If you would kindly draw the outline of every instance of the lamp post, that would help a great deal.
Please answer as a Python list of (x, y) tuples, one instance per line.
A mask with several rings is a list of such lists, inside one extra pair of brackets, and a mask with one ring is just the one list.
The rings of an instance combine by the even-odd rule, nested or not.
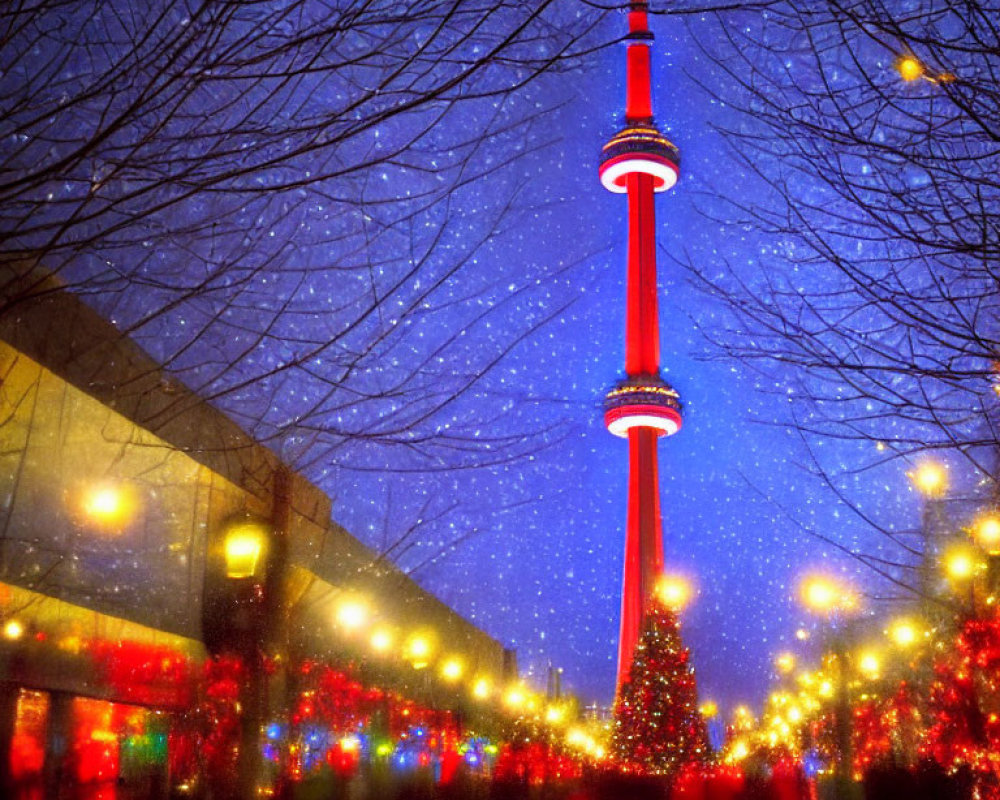
[[(912, 698), (915, 714), (917, 707), (922, 705), (932, 678), (933, 652), (926, 647), (930, 640), (932, 631), (927, 621), (918, 617), (897, 617), (889, 622), (885, 633), (892, 647), (902, 659), (908, 674), (907, 688)], [(912, 768), (919, 762), (922, 737), (918, 725), (909, 724), (904, 720), (898, 720), (892, 745), (893, 757), (900, 766)]]
[(994, 510), (984, 514), (977, 519), (973, 528), (973, 537), (975, 541), (987, 555), (987, 588), (988, 602), (994, 602), (1000, 589), (1000, 514)]
[(933, 555), (935, 540), (939, 537), (944, 526), (942, 515), (942, 502), (948, 490), (948, 476), (946, 466), (932, 459), (923, 459), (908, 475), (915, 487), (924, 499), (922, 513), (920, 534), (922, 543), (918, 582), (918, 593), (922, 599), (927, 600), (934, 596), (933, 579), (935, 572)]
[(943, 564), (945, 575), (960, 597), (959, 604), (959, 611), (971, 617), (976, 615), (975, 590), (975, 577), (982, 565), (977, 552), (970, 546), (966, 544), (955, 544), (944, 553)]
[(260, 734), (267, 708), (266, 676), (263, 667), (263, 649), (265, 645), (266, 612), (264, 603), (268, 556), (268, 525), (262, 521), (249, 517), (235, 520), (225, 527), (222, 539), (222, 557), (224, 566), (225, 584), (221, 610), (229, 613), (231, 626), (223, 623), (224, 630), (216, 634), (219, 649), (238, 653), (247, 671), (247, 682), (241, 697), (240, 732), (236, 787), (226, 787), (233, 797), (251, 797), (257, 794), (260, 771)]
[(833, 651), (837, 664), (836, 678), (835, 723), (836, 745), (834, 773), (838, 798), (854, 796), (851, 768), (852, 760), (850, 712), (848, 690), (846, 631), (841, 630), (847, 619), (858, 611), (860, 606), (858, 595), (850, 585), (829, 575), (812, 574), (806, 576), (799, 584), (800, 598), (806, 609), (827, 621), (831, 627)]

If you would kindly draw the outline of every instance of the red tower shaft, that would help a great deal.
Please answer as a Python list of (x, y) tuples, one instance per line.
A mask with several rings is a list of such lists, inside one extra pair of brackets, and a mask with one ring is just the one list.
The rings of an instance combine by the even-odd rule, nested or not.
[(625, 381), (609, 394), (605, 419), (613, 433), (629, 438), (629, 485), (617, 679), (618, 688), (627, 680), (646, 611), (664, 565), (657, 454), (657, 437), (680, 428), (680, 408), (676, 393), (659, 377), (659, 336), (654, 193), (669, 188), (677, 178), (677, 150), (656, 130), (652, 115), (650, 50), (652, 35), (648, 30), (647, 3), (634, 1), (630, 10), (627, 55), (626, 127), (606, 146), (601, 171), (602, 183), (611, 190), (628, 195), (628, 252), (626, 302)]
[[(628, 431), (629, 461), (629, 485), (617, 682), (619, 688), (627, 677), (649, 599), (663, 570), (662, 522), (660, 508), (657, 443), (659, 431), (653, 427), (637, 426)], [(632, 173), (627, 178), (628, 212), (628, 253), (625, 366), (628, 377), (659, 374), (659, 335), (653, 178), (647, 174)], [(648, 54), (647, 46), (635, 47)]]

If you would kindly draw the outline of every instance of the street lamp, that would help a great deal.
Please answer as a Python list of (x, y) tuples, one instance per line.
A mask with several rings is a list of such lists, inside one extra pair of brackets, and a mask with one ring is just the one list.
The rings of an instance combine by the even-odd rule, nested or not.
[(376, 653), (383, 654), (387, 652), (392, 646), (394, 639), (393, 634), (387, 628), (378, 628), (371, 634), (370, 641), (370, 646)]
[(227, 532), (224, 543), (224, 549), (227, 577), (236, 579), (255, 578), (260, 565), (260, 561), (264, 548), (266, 533), (262, 526), (253, 522), (245, 522), (233, 526)]
[(363, 601), (356, 599), (346, 599), (339, 604), (336, 610), (336, 620), (340, 627), (348, 632), (353, 632), (361, 628), (368, 621), (370, 614), (369, 609)]
[(860, 654), (857, 662), (859, 671), (866, 677), (870, 679), (874, 679), (878, 678), (881, 672), (881, 662), (878, 655), (871, 651), (867, 651)]
[(977, 518), (973, 528), (974, 539), (987, 555), (987, 578), (989, 597), (994, 599), (1000, 590), (1000, 515), (995, 511), (991, 511)]
[(135, 491), (122, 483), (105, 481), (86, 487), (80, 496), (78, 508), (87, 524), (109, 533), (120, 533), (125, 529), (135, 514), (137, 507)]
[(910, 472), (909, 476), (916, 487), (925, 497), (932, 499), (943, 497), (948, 489), (948, 478), (946, 466), (936, 461), (928, 459), (920, 462), (914, 470)]
[(893, 643), (902, 648), (906, 649), (916, 644), (919, 636), (919, 631), (917, 625), (906, 619), (900, 619), (892, 622), (889, 627), (887, 632)]
[(957, 545), (946, 551), (944, 559), (944, 567), (948, 578), (957, 583), (962, 583), (971, 579), (975, 574), (979, 565), (974, 552), (968, 547), (961, 545)]
[[(846, 646), (842, 635), (838, 628), (842, 619), (858, 611), (860, 605), (858, 595), (851, 585), (832, 576), (815, 573), (807, 576), (800, 581), (799, 590), (801, 601), (808, 610), (829, 620), (833, 634), (833, 646), (837, 664), (835, 722), (837, 748), (834, 774), (839, 787), (845, 792), (851, 777), (851, 727), (846, 668)], [(825, 680), (818, 689), (820, 695), (833, 696), (834, 685)]]
[(946, 528), (946, 522), (944, 518), (943, 500), (948, 490), (948, 477), (946, 467), (940, 462), (930, 459), (922, 459), (908, 475), (916, 488), (924, 498), (920, 531), (921, 539), (921, 557), (918, 574), (918, 592), (921, 597), (928, 598), (934, 594), (934, 571), (933, 556), (936, 542)]
[(472, 689), (472, 693), (475, 698), (479, 700), (485, 700), (490, 696), (492, 689), (490, 682), (484, 678), (479, 678), (474, 682)]
[(433, 647), (429, 634), (418, 633), (410, 637), (407, 641), (405, 647), (405, 658), (410, 662), (412, 667), (418, 670), (426, 668), (429, 664)]
[(820, 574), (811, 574), (802, 579), (799, 586), (800, 597), (804, 605), (809, 611), (832, 620), (839, 616), (854, 612), (859, 608), (859, 600), (857, 594), (850, 585), (831, 576)]
[(450, 658), (441, 666), (441, 675), (446, 681), (453, 682), (460, 678), (464, 670), (462, 662), (456, 658)]
[(975, 551), (967, 545), (958, 544), (952, 546), (945, 552), (943, 562), (944, 570), (949, 580), (959, 590), (965, 585), (968, 590), (968, 613), (975, 613), (975, 588), (973, 580), (982, 565)]

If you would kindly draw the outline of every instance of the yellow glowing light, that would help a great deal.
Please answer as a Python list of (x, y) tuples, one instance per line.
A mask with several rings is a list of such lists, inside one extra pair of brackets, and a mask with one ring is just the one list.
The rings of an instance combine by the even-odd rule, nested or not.
[(798, 723), (802, 718), (802, 712), (797, 706), (793, 706), (787, 710), (787, 716), (788, 720), (792, 723)]
[(582, 730), (578, 728), (571, 728), (566, 735), (566, 741), (569, 746), (576, 747), (586, 747), (590, 741), (590, 737)]
[(599, 745), (593, 745), (590, 751), (591, 755), (597, 760), (602, 760), (606, 757), (606, 752), (605, 748)]
[(714, 718), (718, 713), (718, 706), (714, 701), (708, 700), (703, 703), (699, 708), (699, 712), (704, 718), (709, 719)]
[(777, 656), (775, 660), (775, 665), (778, 671), (784, 674), (788, 674), (794, 670), (796, 663), (795, 657), (792, 653), (786, 652)]
[(915, 470), (910, 473), (910, 478), (921, 493), (928, 497), (939, 497), (945, 494), (948, 486), (947, 470), (942, 464), (931, 460), (925, 460), (918, 465)]
[(805, 641), (809, 639), (810, 635), (809, 631), (803, 628), (798, 628), (795, 633), (796, 639), (800, 641)]
[(357, 600), (345, 600), (337, 606), (336, 615), (336, 621), (343, 628), (350, 631), (356, 630), (364, 625), (367, 621), (369, 617), (369, 611), (365, 604)]
[(417, 669), (421, 669), (427, 666), (431, 651), (431, 642), (424, 636), (418, 635), (413, 637), (408, 641), (406, 649), (407, 658), (411, 661), (413, 667)]
[(858, 661), (858, 669), (868, 677), (877, 677), (881, 668), (880, 660), (876, 654), (870, 652), (862, 653)]
[(373, 650), (380, 653), (385, 653), (392, 647), (393, 639), (392, 633), (385, 629), (378, 629), (372, 633), (370, 640), (370, 644)]
[(977, 544), (990, 555), (1000, 555), (1000, 518), (994, 511), (980, 517), (976, 522), (974, 528), (974, 534)]
[(562, 721), (565, 717), (565, 710), (557, 706), (550, 706), (546, 709), (545, 720), (550, 724), (556, 724)]
[(360, 739), (356, 736), (348, 736), (340, 739), (339, 743), (342, 751), (350, 753), (357, 752), (360, 747)]
[(490, 682), (485, 679), (479, 679), (474, 684), (472, 690), (473, 695), (478, 699), (484, 699), (488, 698), (491, 692)]
[(233, 527), (227, 535), (224, 544), (227, 575), (231, 578), (250, 578), (256, 574), (263, 547), (264, 537), (262, 528), (256, 524), (246, 523)]
[(692, 588), (690, 583), (685, 577), (678, 575), (662, 575), (657, 585), (657, 592), (662, 602), (675, 611), (683, 610), (691, 600)]
[(750, 709), (744, 705), (739, 705), (734, 710), (734, 715), (738, 718), (748, 718), (752, 716)]
[(108, 487), (96, 488), (89, 493), (85, 502), (85, 509), (88, 514), (97, 517), (109, 517), (117, 515), (120, 511), (122, 506), (122, 499), (119, 491)]
[(743, 741), (736, 741), (730, 750), (729, 757), (732, 761), (743, 761), (749, 754), (749, 746)]
[(974, 554), (967, 548), (959, 546), (950, 550), (945, 556), (944, 562), (945, 570), (949, 578), (958, 581), (963, 581), (972, 577), (976, 571), (978, 566)]
[(839, 611), (846, 612), (856, 610), (858, 603), (857, 596), (850, 587), (829, 576), (821, 575), (808, 575), (801, 582), (799, 588), (800, 596), (803, 603), (809, 610), (821, 614), (832, 614)]
[(6, 639), (14, 641), (20, 639), (24, 633), (24, 628), (21, 622), (15, 619), (10, 619), (5, 624), (3, 630), (3, 634)]
[(818, 687), (817, 692), (821, 697), (828, 698), (832, 697), (834, 690), (832, 682), (828, 680), (823, 680)]
[(521, 708), (525, 705), (527, 698), (525, 692), (518, 688), (511, 688), (506, 694), (504, 698), (504, 703), (510, 708), (516, 710)]
[(459, 679), (463, 672), (463, 664), (457, 659), (453, 658), (448, 660), (441, 666), (441, 673), (442, 677), (449, 681), (454, 681)]
[(903, 54), (895, 61), (895, 67), (901, 78), (906, 82), (912, 82), (917, 80), (924, 76), (924, 66), (916, 57), (911, 54)]
[(918, 638), (918, 632), (916, 626), (907, 620), (898, 620), (893, 622), (889, 629), (889, 637), (895, 644), (901, 647), (909, 647), (916, 643)]
[(83, 514), (88, 521), (106, 529), (118, 529), (125, 525), (131, 518), (135, 509), (135, 503), (133, 494), (126, 486), (118, 485), (101, 484), (87, 488), (83, 493), (81, 507)]

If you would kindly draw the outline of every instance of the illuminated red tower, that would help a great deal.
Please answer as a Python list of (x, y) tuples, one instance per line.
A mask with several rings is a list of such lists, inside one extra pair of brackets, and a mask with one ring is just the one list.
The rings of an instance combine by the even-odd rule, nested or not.
[(609, 392), (605, 401), (605, 422), (610, 432), (629, 441), (629, 487), (617, 685), (619, 689), (628, 675), (647, 603), (664, 566), (657, 458), (657, 437), (674, 434), (681, 428), (681, 409), (678, 394), (659, 374), (659, 334), (655, 245), (654, 193), (669, 190), (679, 177), (679, 154), (677, 148), (657, 130), (652, 114), (650, 56), (653, 34), (648, 30), (647, 2), (631, 2), (627, 46), (627, 83), (625, 127), (604, 146), (599, 171), (601, 183), (609, 191), (628, 195), (628, 249), (625, 362), (626, 377)]

